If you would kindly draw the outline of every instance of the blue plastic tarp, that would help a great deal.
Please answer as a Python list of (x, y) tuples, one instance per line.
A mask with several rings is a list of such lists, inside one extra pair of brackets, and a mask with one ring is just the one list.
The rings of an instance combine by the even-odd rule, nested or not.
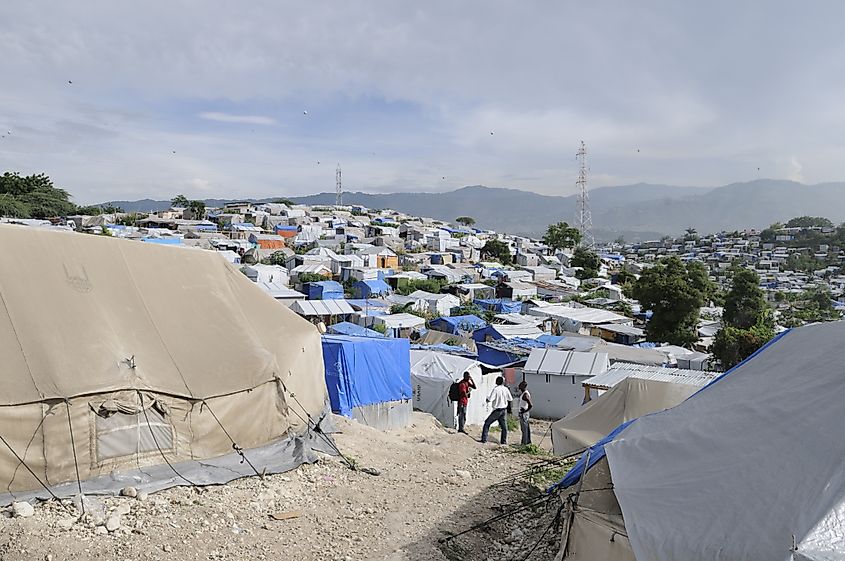
[(377, 331), (349, 322), (340, 322), (328, 327), (328, 332), (335, 334), (352, 336), (384, 338), (385, 335)]
[(521, 313), (522, 309), (522, 304), (521, 302), (508, 299), (477, 299), (473, 302), (478, 306), (483, 309), (492, 311), (496, 313)]
[(431, 327), (439, 331), (453, 334), (457, 334), (471, 332), (487, 327), (487, 322), (480, 318), (474, 315), (463, 315), (459, 316), (441, 317), (430, 322)]
[(141, 238), (143, 242), (159, 244), (164, 245), (182, 245), (182, 240), (178, 238), (156, 238), (148, 237), (146, 238)]
[(378, 403), (410, 399), (412, 395), (410, 376), (410, 342), (406, 339), (353, 337), (344, 335), (325, 335), (322, 339), (322, 345), (326, 382), (332, 409), (335, 413), (350, 417), (353, 408)]
[(375, 295), (381, 295), (390, 293), (392, 290), (388, 284), (384, 280), (378, 279), (370, 279), (358, 281), (353, 285), (353, 290), (356, 296), (361, 299), (365, 299)]
[(342, 285), (335, 281), (321, 281), (308, 283), (307, 292), (308, 299), (312, 300), (317, 299), (327, 300), (330, 299), (342, 299), (344, 296), (344, 290)]

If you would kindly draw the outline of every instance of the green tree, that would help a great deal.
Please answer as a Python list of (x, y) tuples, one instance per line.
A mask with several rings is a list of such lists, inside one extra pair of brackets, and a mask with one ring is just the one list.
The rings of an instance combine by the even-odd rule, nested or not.
[(276, 251), (271, 254), (267, 257), (261, 260), (261, 263), (267, 265), (285, 266), (287, 261), (287, 255), (282, 251)]
[(769, 321), (769, 309), (764, 297), (763, 291), (759, 286), (760, 279), (755, 271), (744, 268), (740, 268), (733, 273), (730, 289), (725, 297), (724, 310), (722, 317), (724, 325), (744, 329), (749, 329), (756, 325), (765, 323)]
[(287, 198), (277, 198), (272, 201), (273, 203), (278, 204), (283, 204), (289, 207), (293, 207), (296, 203)]
[(566, 222), (561, 222), (549, 225), (545, 234), (542, 239), (543, 243), (550, 247), (553, 250), (559, 250), (574, 247), (581, 241), (581, 232), (576, 228), (572, 227)]
[(666, 342), (677, 345), (688, 346), (698, 340), (697, 328), (700, 307), (706, 303), (714, 288), (702, 263), (694, 262), (685, 263), (676, 257), (670, 257), (662, 260), (652, 267), (645, 270), (630, 291), (633, 297), (638, 300), (644, 309), (652, 311), (653, 315), (645, 327), (648, 340), (656, 342)]
[(700, 238), (695, 228), (690, 227), (685, 230), (684, 241), (696, 241)]
[(508, 244), (502, 241), (496, 240), (488, 240), (480, 251), (482, 257), (491, 257), (504, 265), (508, 265), (512, 263), (512, 258)]
[(198, 200), (190, 200), (188, 203), (187, 208), (190, 212), (194, 220), (202, 220), (205, 218), (205, 214), (206, 206), (204, 201)]
[(189, 199), (183, 195), (180, 194), (171, 199), (171, 206), (175, 208), (188, 208), (190, 203)]
[(20, 218), (48, 218), (66, 216), (73, 213), (77, 207), (69, 200), (70, 196), (65, 190), (55, 187), (51, 179), (46, 174), (35, 174), (27, 176), (22, 176), (17, 173), (5, 172), (0, 178), (0, 214)]
[(328, 280), (325, 276), (315, 273), (306, 272), (301, 274), (297, 277), (299, 283), (304, 284), (314, 282), (319, 282), (323, 281)]
[(582, 269), (576, 273), (576, 277), (582, 280), (597, 277), (601, 264), (601, 260), (595, 252), (585, 247), (577, 247), (570, 261), (571, 267), (579, 267)]
[(748, 329), (743, 329), (731, 326), (725, 326), (716, 334), (711, 351), (714, 356), (726, 370), (731, 368), (754, 353), (774, 336), (773, 328), (765, 325), (755, 325)]
[(834, 227), (833, 223), (828, 218), (820, 217), (802, 216), (800, 217), (796, 217), (791, 219), (787, 222), (786, 227), (791, 228), (829, 227)]
[(76, 213), (82, 215), (87, 215), (94, 216), (104, 214), (111, 214), (122, 213), (124, 212), (122, 208), (109, 205), (90, 205), (88, 206), (80, 206), (76, 208)]
[(469, 227), (473, 226), (476, 222), (474, 218), (467, 216), (463, 216), (456, 218), (456, 222), (461, 224), (467, 227)]

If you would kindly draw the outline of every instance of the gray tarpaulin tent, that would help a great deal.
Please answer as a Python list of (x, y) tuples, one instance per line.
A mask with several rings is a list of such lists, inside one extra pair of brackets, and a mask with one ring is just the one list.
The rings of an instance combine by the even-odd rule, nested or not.
[[(174, 248), (104, 237), (13, 226), (0, 226), (0, 437), (0, 503), (14, 497), (49, 496), (41, 485), (49, 486), (58, 495), (76, 494), (80, 485), (85, 493), (109, 492), (128, 484), (151, 490), (187, 483), (220, 483), (261, 470), (280, 471), (313, 459), (310, 425), (319, 419), (327, 404), (319, 335), (315, 327), (277, 303), (235, 268), (212, 252)], [(235, 445), (245, 451), (246, 461), (232, 451)]]
[(640, 418), (622, 426), (589, 450), (559, 485), (577, 494), (577, 483), (589, 463), (571, 523), (564, 524), (561, 557), (568, 560), (619, 559), (645, 561), (711, 560), (750, 561), (845, 561), (845, 439), (842, 435), (845, 397), (845, 321), (809, 325), (786, 332), (756, 354), (674, 408)]

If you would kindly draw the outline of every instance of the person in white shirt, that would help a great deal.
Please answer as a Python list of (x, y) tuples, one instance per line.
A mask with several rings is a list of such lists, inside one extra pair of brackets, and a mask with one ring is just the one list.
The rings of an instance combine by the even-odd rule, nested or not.
[(524, 445), (531, 444), (531, 438), (529, 422), (530, 417), (530, 413), (529, 413), (533, 406), (530, 394), (527, 390), (528, 384), (523, 380), (518, 387), (520, 393), (519, 404), (519, 422), (522, 435), (521, 440), (521, 444)]
[(489, 428), (493, 423), (498, 421), (501, 431), (501, 444), (507, 444), (507, 414), (510, 410), (513, 399), (511, 393), (504, 385), (504, 379), (500, 375), (496, 380), (496, 386), (487, 398), (487, 402), (491, 404), (493, 410), (484, 423), (481, 438), (481, 443), (486, 443), (488, 438)]

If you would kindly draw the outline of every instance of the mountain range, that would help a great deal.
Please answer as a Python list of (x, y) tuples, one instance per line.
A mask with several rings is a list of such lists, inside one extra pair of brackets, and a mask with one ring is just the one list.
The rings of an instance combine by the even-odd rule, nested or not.
[[(595, 237), (607, 241), (621, 236), (630, 241), (680, 234), (689, 226), (703, 233), (750, 228), (764, 228), (772, 223), (803, 215), (824, 216), (836, 223), (845, 222), (845, 183), (826, 183), (809, 185), (783, 180), (762, 179), (716, 187), (685, 187), (666, 185), (640, 184), (592, 189), (589, 194)], [(577, 196), (548, 196), (515, 189), (493, 188), (477, 185), (440, 193), (401, 193), (379, 194), (356, 192), (343, 193), (343, 202), (378, 209), (388, 208), (414, 215), (450, 221), (459, 216), (472, 216), (479, 227), (520, 235), (541, 236), (549, 223), (561, 221), (575, 222)], [(130, 211), (152, 211), (166, 209), (170, 202), (146, 199), (139, 201), (114, 201), (107, 203)], [(334, 192), (289, 198), (299, 204), (330, 205), (336, 200)], [(208, 206), (220, 206), (231, 200), (211, 199), (205, 201)], [(264, 203), (275, 198), (254, 199)]]

